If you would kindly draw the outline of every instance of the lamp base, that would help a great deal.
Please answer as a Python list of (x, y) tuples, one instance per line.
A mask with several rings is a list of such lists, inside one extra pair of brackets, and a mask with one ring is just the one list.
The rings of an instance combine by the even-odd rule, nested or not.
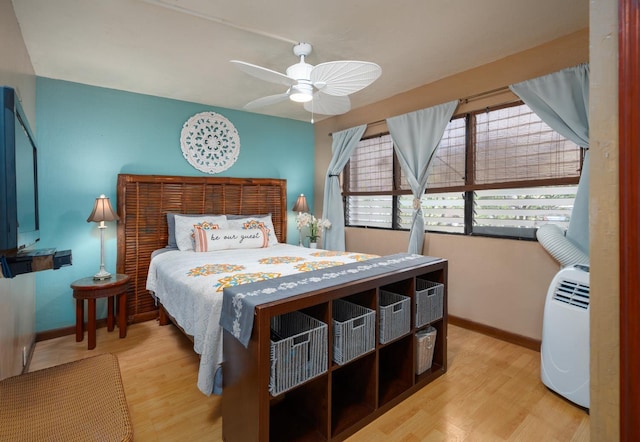
[(100, 280), (106, 280), (111, 278), (112, 276), (110, 273), (104, 270), (101, 270), (93, 276), (93, 279), (97, 281)]

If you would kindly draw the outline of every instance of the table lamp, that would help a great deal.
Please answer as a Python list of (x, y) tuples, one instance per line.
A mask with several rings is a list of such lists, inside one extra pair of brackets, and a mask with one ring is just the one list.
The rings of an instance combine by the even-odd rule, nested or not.
[[(301, 193), (293, 207), (293, 211), (298, 212), (299, 215), (303, 213), (303, 212), (307, 213), (309, 210), (306, 199), (305, 195)], [(303, 246), (302, 240), (302, 236), (300, 227), (298, 227), (299, 233), (299, 246)]]
[(96, 198), (94, 207), (92, 212), (86, 222), (95, 222), (99, 223), (101, 247), (101, 263), (99, 272), (94, 275), (93, 280), (105, 280), (111, 278), (111, 274), (105, 270), (104, 257), (104, 228), (106, 230), (105, 221), (116, 221), (119, 219), (118, 215), (114, 212), (110, 204), (109, 198), (108, 198), (103, 194)]

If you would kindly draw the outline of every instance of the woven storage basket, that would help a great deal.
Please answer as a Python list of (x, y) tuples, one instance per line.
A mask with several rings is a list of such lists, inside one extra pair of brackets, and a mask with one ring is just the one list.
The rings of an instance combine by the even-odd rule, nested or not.
[(379, 299), (379, 309), (380, 313), (379, 326), (379, 341), (382, 345), (409, 333), (410, 329), (410, 298), (406, 296), (383, 290), (380, 290)]
[(271, 318), (271, 343), (270, 347), (271, 361), (271, 369), (269, 391), (273, 397), (293, 388), (302, 383), (327, 371), (328, 361), (327, 333), (328, 327), (325, 323), (298, 311)]
[(416, 373), (418, 376), (431, 368), (434, 353), (437, 331), (435, 328), (430, 326), (415, 333), (416, 345)]
[(359, 305), (342, 300), (335, 300), (333, 303), (333, 360), (338, 364), (342, 365), (366, 353), (375, 349), (375, 311)]
[(415, 326), (420, 327), (442, 318), (443, 316), (443, 308), (444, 286), (443, 284), (419, 278), (416, 278), (416, 311)]

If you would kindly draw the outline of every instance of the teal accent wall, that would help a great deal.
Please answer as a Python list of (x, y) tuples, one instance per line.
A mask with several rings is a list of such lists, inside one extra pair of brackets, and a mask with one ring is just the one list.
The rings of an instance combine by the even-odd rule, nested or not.
[[(39, 77), (36, 83), (36, 98), (40, 224), (41, 238), (38, 248), (72, 249), (74, 265), (55, 270), (38, 272), (36, 282), (36, 330), (40, 332), (75, 325), (75, 306), (70, 285), (74, 280), (95, 274), (100, 266), (100, 237), (97, 224), (85, 222), (99, 194), (108, 195), (115, 210), (117, 174), (122, 173), (201, 176), (207, 175), (194, 168), (183, 158), (180, 146), (180, 132), (185, 121), (194, 114), (205, 111), (217, 112), (231, 121), (239, 133), (241, 148), (237, 163), (217, 176), (278, 178), (287, 180), (287, 207), (292, 208), (298, 194), (308, 195), (309, 205), (313, 208), (314, 144), (313, 124), (298, 121), (97, 87)], [(107, 271), (115, 273), (117, 240), (115, 223), (107, 223), (105, 234), (105, 262)], [(289, 212), (287, 237), (289, 243), (296, 244), (298, 239), (294, 212)], [(106, 302), (98, 304), (98, 318), (106, 317)]]

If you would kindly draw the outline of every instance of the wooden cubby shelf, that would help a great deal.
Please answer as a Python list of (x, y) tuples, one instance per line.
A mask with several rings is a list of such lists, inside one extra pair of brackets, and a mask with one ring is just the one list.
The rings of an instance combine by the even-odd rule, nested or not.
[[(253, 332), (247, 348), (225, 331), (223, 341), (224, 353), (223, 374), (224, 389), (222, 397), (223, 437), (226, 442), (245, 441), (338, 441), (343, 440), (447, 371), (447, 260), (435, 259), (428, 263), (389, 272), (378, 276), (333, 286), (328, 289), (313, 291), (298, 296), (259, 305), (255, 310)], [(327, 325), (327, 371), (273, 397), (269, 391), (271, 370), (270, 351), (270, 330), (271, 318), (294, 311), (299, 311)], [(334, 362), (333, 346), (334, 326), (332, 320), (334, 313), (334, 301), (340, 299), (375, 312), (375, 348), (341, 364)], [(408, 333), (400, 332), (387, 342), (380, 343), (380, 315), (379, 295), (382, 290), (410, 298), (410, 324)], [(416, 325), (416, 277), (441, 284), (444, 288), (442, 297), (443, 315), (426, 324)], [(436, 328), (436, 337), (431, 368), (420, 374), (416, 374), (419, 346), (415, 334), (428, 327)]]

